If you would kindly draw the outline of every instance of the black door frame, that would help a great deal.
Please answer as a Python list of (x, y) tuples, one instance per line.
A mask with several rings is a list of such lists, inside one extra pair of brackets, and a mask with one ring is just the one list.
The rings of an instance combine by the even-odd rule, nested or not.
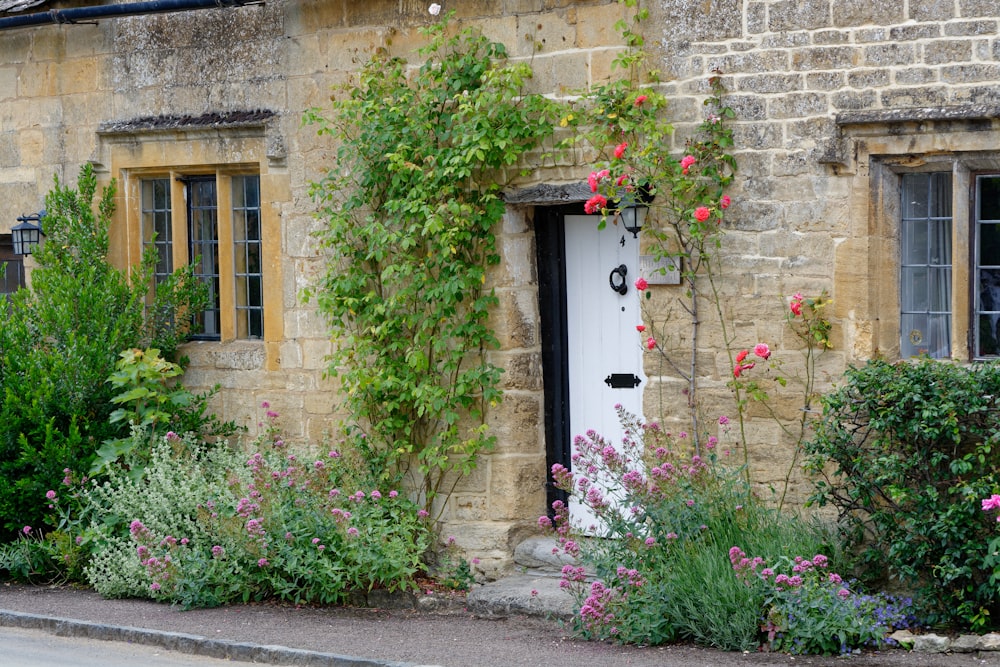
[(566, 296), (565, 249), (565, 216), (585, 214), (582, 203), (567, 205), (535, 208), (534, 223), (537, 274), (541, 332), (540, 333), (544, 391), (544, 417), (546, 448), (546, 496), (550, 515), (552, 503), (557, 500), (568, 502), (568, 494), (554, 486), (551, 470), (553, 464), (558, 463), (572, 470), (571, 454), (572, 436), (570, 429), (570, 408)]

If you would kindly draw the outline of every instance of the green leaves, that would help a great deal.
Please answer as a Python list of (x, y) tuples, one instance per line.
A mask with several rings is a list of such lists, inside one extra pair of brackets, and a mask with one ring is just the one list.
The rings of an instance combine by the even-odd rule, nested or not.
[(918, 589), (933, 619), (975, 629), (983, 617), (980, 610), (994, 608), (1000, 601), (1000, 589), (987, 585), (989, 570), (982, 566), (994, 528), (979, 507), (979, 502), (1000, 488), (1000, 459), (993, 444), (1000, 433), (997, 400), (1000, 390), (1000, 366), (990, 363), (966, 367), (940, 361), (925, 359), (893, 364), (878, 359), (847, 372), (844, 385), (824, 398), (824, 412), (812, 441), (806, 443), (809, 470), (825, 477), (812, 500), (838, 507), (845, 532), (857, 544), (865, 536), (866, 559), (872, 577), (889, 574)]
[(370, 459), (383, 468), (378, 476), (398, 476), (415, 464), (428, 509), (448, 472), (467, 473), (479, 452), (490, 449), (495, 438), (483, 427), (486, 408), (500, 400), (500, 371), (485, 355), (499, 344), (487, 321), (498, 299), (485, 288), (486, 269), (500, 261), (494, 231), (505, 210), (499, 195), (507, 171), (553, 132), (556, 105), (540, 96), (525, 94), (521, 86), (532, 74), (527, 64), (506, 62), (506, 48), (468, 29), (447, 37), (442, 21), (423, 30), (431, 40), (420, 52), (427, 60), (415, 71), (405, 61), (376, 53), (360, 72), (358, 85), (342, 90), (328, 118), (314, 109), (305, 118), (340, 143), (336, 163), (312, 190), (327, 224), (320, 237), (332, 253), (326, 273), (311, 291), (340, 345), (330, 359), (329, 373), (338, 375), (346, 392), (345, 407), (366, 435), (364, 444)]

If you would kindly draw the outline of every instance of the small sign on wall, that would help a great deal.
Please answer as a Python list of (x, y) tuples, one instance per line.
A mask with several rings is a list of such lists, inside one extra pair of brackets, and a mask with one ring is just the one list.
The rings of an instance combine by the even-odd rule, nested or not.
[(640, 275), (645, 278), (648, 284), (673, 285), (679, 285), (681, 282), (680, 271), (680, 258), (673, 258), (665, 257), (657, 260), (651, 255), (642, 255), (640, 258)]

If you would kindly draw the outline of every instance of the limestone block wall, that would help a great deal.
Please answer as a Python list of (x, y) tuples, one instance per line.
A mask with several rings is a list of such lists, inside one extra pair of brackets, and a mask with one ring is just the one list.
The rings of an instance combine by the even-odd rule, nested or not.
[[(259, 171), (267, 200), (264, 215), (276, 235), (268, 259), (279, 284), (269, 286), (265, 341), (192, 342), (185, 350), (193, 362), (185, 380), (194, 388), (220, 384), (219, 411), (254, 428), (266, 399), (291, 437), (316, 443), (334, 432), (339, 417), (335, 380), (325, 378), (325, 356), (332, 350), (326, 325), (300, 293), (323, 269), (308, 185), (332, 165), (336, 147), (300, 122), (305, 109), (326, 106), (333, 87), (346, 82), (376, 47), (410, 58), (423, 40), (417, 29), (431, 20), (424, 0), (271, 0), (260, 6), (102, 20), (95, 25), (55, 25), (0, 31), (0, 198), (9, 205), (0, 233), (7, 232), (17, 214), (38, 211), (55, 174), (72, 183), (82, 162), (94, 162), (104, 183), (156, 165), (153, 142), (173, 145), (172, 159), (189, 167), (205, 157), (179, 147), (206, 139), (216, 163), (248, 165)], [(997, 105), (1000, 68), (1000, 11), (993, 0), (909, 0), (905, 3), (862, 0), (648, 0), (647, 39), (660, 69), (677, 131), (671, 149), (678, 152), (703, 115), (709, 74), (721, 70), (735, 118), (736, 155), (740, 168), (727, 217), (721, 307), (731, 325), (727, 341), (706, 315), (697, 352), (705, 426), (719, 414), (733, 414), (726, 348), (768, 342), (790, 373), (801, 366), (800, 345), (780, 323), (789, 294), (828, 292), (833, 299), (833, 349), (823, 355), (819, 372), (824, 383), (834, 382), (846, 366), (878, 352), (899, 353), (891, 320), (891, 286), (876, 294), (871, 285), (897, 285), (898, 266), (891, 260), (891, 236), (872, 227), (869, 165), (885, 151), (905, 154), (910, 144), (902, 139), (859, 141), (855, 128), (879, 127), (842, 123), (844, 114)], [(491, 573), (508, 566), (514, 545), (533, 531), (536, 517), (544, 511), (545, 453), (538, 302), (531, 206), (512, 207), (498, 230), (502, 263), (490, 274), (501, 303), (493, 318), (503, 347), (493, 357), (504, 369), (505, 402), (490, 415), (499, 446), (458, 489), (443, 516), (445, 527)], [(621, 41), (613, 27), (626, 10), (613, 0), (444, 0), (462, 24), (473, 24), (533, 65), (532, 90), (562, 97), (608, 77)], [(783, 482), (795, 444), (758, 411), (749, 427), (754, 478), (765, 483)], [(675, 419), (686, 412), (683, 387), (649, 354), (646, 414)], [(534, 172), (516, 185), (579, 183), (591, 169), (584, 155), (564, 155), (536, 161)], [(676, 302), (680, 287), (654, 286), (650, 317), (670, 324), (667, 340), (680, 354), (691, 345)], [(223, 124), (193, 127), (195, 120), (256, 110), (270, 113), (250, 128)], [(123, 189), (115, 229), (115, 260), (125, 264), (130, 204)], [(998, 149), (994, 131), (961, 139), (965, 148)], [(797, 402), (789, 397), (777, 409), (794, 417)], [(137, 130), (136, 119), (153, 119), (156, 129)], [(795, 491), (801, 499), (808, 486), (796, 476)], [(871, 242), (876, 231), (887, 239), (883, 246)], [(946, 140), (932, 150), (953, 149)]]
[[(846, 0), (714, 0), (708, 4), (663, 0), (649, 4), (677, 130), (675, 150), (701, 116), (706, 78), (715, 70), (721, 71), (727, 92), (726, 103), (736, 111), (735, 148), (739, 169), (727, 215), (721, 307), (730, 321), (730, 342), (706, 325), (698, 352), (704, 383), (705, 422), (732, 409), (729, 357), (721, 352), (726, 342), (737, 349), (766, 341), (784, 363), (783, 374), (791, 378), (802, 365), (801, 344), (781, 323), (789, 295), (798, 292), (813, 296), (824, 290), (832, 297), (833, 349), (823, 354), (818, 369), (821, 390), (837, 380), (846, 366), (880, 353), (895, 359), (899, 353), (899, 238), (875, 211), (871, 165), (889, 155), (910, 156), (916, 166), (922, 153), (952, 154), (969, 150), (997, 151), (996, 108), (1000, 75), (1000, 6), (985, 0), (915, 0), (889, 3)], [(753, 477), (764, 484), (782, 484), (795, 443), (755, 409), (750, 457)], [(667, 416), (681, 414), (686, 401), (676, 380), (664, 374), (665, 391), (646, 393), (649, 415), (665, 403)], [(677, 321), (676, 287), (654, 286), (653, 315)], [(946, 111), (954, 118), (976, 118), (978, 133), (954, 124), (927, 122)], [(964, 357), (965, 326), (959, 321), (953, 336), (956, 356)], [(689, 343), (686, 325), (679, 323), (669, 331), (681, 350)], [(802, 398), (777, 401), (777, 408), (792, 417)], [(953, 295), (956, 310), (969, 305), (967, 292), (956, 285)], [(797, 475), (792, 494), (801, 499), (811, 487)], [(956, 238), (956, 277), (965, 258)], [(659, 374), (659, 363), (650, 356), (646, 373)]]

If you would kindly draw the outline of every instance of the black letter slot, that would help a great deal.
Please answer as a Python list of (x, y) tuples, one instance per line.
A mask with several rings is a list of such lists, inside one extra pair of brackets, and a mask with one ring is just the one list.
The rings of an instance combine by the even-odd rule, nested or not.
[(641, 383), (641, 379), (635, 375), (630, 373), (612, 373), (605, 379), (605, 383), (612, 388), (635, 388)]

